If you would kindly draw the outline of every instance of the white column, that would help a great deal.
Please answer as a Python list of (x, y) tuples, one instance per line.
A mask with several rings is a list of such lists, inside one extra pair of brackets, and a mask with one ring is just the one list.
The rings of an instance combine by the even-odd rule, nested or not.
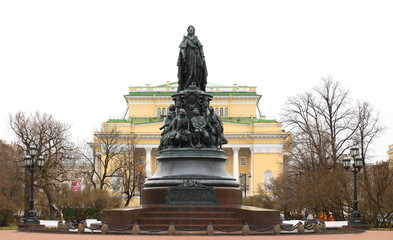
[(145, 160), (146, 158), (146, 176), (147, 178), (152, 176), (152, 161), (151, 154), (152, 148), (150, 147), (145, 147), (146, 156)]
[(250, 160), (250, 170), (251, 178), (249, 178), (250, 184), (249, 182), (250, 187), (249, 190), (250, 188), (249, 192), (250, 190), (250, 195), (254, 195), (254, 188), (253, 184), (254, 174), (254, 154), (253, 147), (251, 147), (250, 150), (251, 155)]
[(233, 152), (233, 160), (232, 165), (233, 163), (233, 169), (232, 174), (233, 172), (233, 177), (236, 178), (237, 181), (239, 181), (239, 147), (234, 147), (232, 148)]

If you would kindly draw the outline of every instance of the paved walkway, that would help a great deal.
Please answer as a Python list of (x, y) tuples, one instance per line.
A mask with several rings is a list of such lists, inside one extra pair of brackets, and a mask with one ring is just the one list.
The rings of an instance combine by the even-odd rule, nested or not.
[(300, 235), (296, 234), (278, 235), (267, 235), (245, 236), (225, 236), (221, 235), (209, 236), (189, 236), (185, 235), (179, 236), (155, 235), (121, 235), (79, 234), (43, 233), (36, 233), (20, 232), (13, 230), (0, 230), (0, 240), (75, 240), (87, 240), (91, 239), (98, 240), (168, 240), (180, 240), (182, 239), (199, 240), (255, 240), (259, 239), (266, 240), (272, 239), (273, 240), (327, 240), (393, 240), (393, 231), (367, 231), (363, 233), (351, 234), (310, 234)]

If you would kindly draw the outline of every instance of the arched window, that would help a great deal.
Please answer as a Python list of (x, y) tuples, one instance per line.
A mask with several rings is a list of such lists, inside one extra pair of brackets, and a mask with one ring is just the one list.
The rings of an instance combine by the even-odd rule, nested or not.
[(223, 116), (223, 108), (220, 108), (220, 114), (218, 115)]
[(271, 186), (273, 178), (273, 172), (270, 170), (266, 170), (264, 173), (264, 189), (265, 191), (269, 191), (271, 190)]
[(228, 117), (228, 108), (225, 108), (225, 117)]
[(161, 108), (157, 108), (157, 117), (161, 117)]
[(164, 115), (165, 117), (166, 113), (166, 108), (162, 108), (162, 115)]
[(218, 109), (219, 108), (215, 108), (215, 113), (218, 114), (219, 114)]

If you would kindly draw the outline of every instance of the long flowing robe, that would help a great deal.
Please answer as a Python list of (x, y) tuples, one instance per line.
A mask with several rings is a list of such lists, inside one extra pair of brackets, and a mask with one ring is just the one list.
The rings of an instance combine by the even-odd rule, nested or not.
[(204, 59), (203, 46), (200, 42), (196, 36), (192, 37), (188, 36), (184, 36), (184, 37), (179, 47), (180, 47), (179, 57), (177, 62), (178, 68), (178, 78), (179, 82), (178, 91), (179, 92), (194, 83), (198, 87), (204, 92), (207, 82), (207, 69), (206, 64)]

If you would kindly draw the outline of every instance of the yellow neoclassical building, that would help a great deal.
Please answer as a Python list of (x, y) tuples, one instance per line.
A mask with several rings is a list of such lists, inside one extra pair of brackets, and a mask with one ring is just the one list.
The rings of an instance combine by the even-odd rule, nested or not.
[[(234, 85), (226, 86), (208, 83), (205, 91), (213, 96), (210, 106), (214, 107), (216, 112), (224, 123), (224, 133), (229, 143), (223, 146), (227, 159), (226, 166), (228, 171), (243, 185), (245, 180), (247, 185), (247, 195), (257, 194), (258, 186), (265, 188), (265, 184), (280, 174), (286, 153), (284, 145), (290, 134), (284, 131), (281, 123), (261, 116), (258, 105), (261, 98), (256, 87)], [(155, 160), (158, 155), (157, 149), (160, 141), (161, 133), (160, 129), (169, 107), (173, 102), (171, 95), (175, 94), (178, 86), (177, 82), (172, 83), (168, 82), (166, 84), (155, 86), (130, 86), (128, 94), (124, 95), (128, 109), (124, 119), (110, 119), (102, 124), (102, 128), (116, 128), (124, 134), (129, 134), (137, 137), (136, 149), (143, 152), (146, 174), (148, 178), (158, 169), (159, 162)]]
[(393, 144), (391, 145), (389, 145), (388, 150), (388, 151), (387, 154), (388, 152), (390, 166), (393, 167)]

